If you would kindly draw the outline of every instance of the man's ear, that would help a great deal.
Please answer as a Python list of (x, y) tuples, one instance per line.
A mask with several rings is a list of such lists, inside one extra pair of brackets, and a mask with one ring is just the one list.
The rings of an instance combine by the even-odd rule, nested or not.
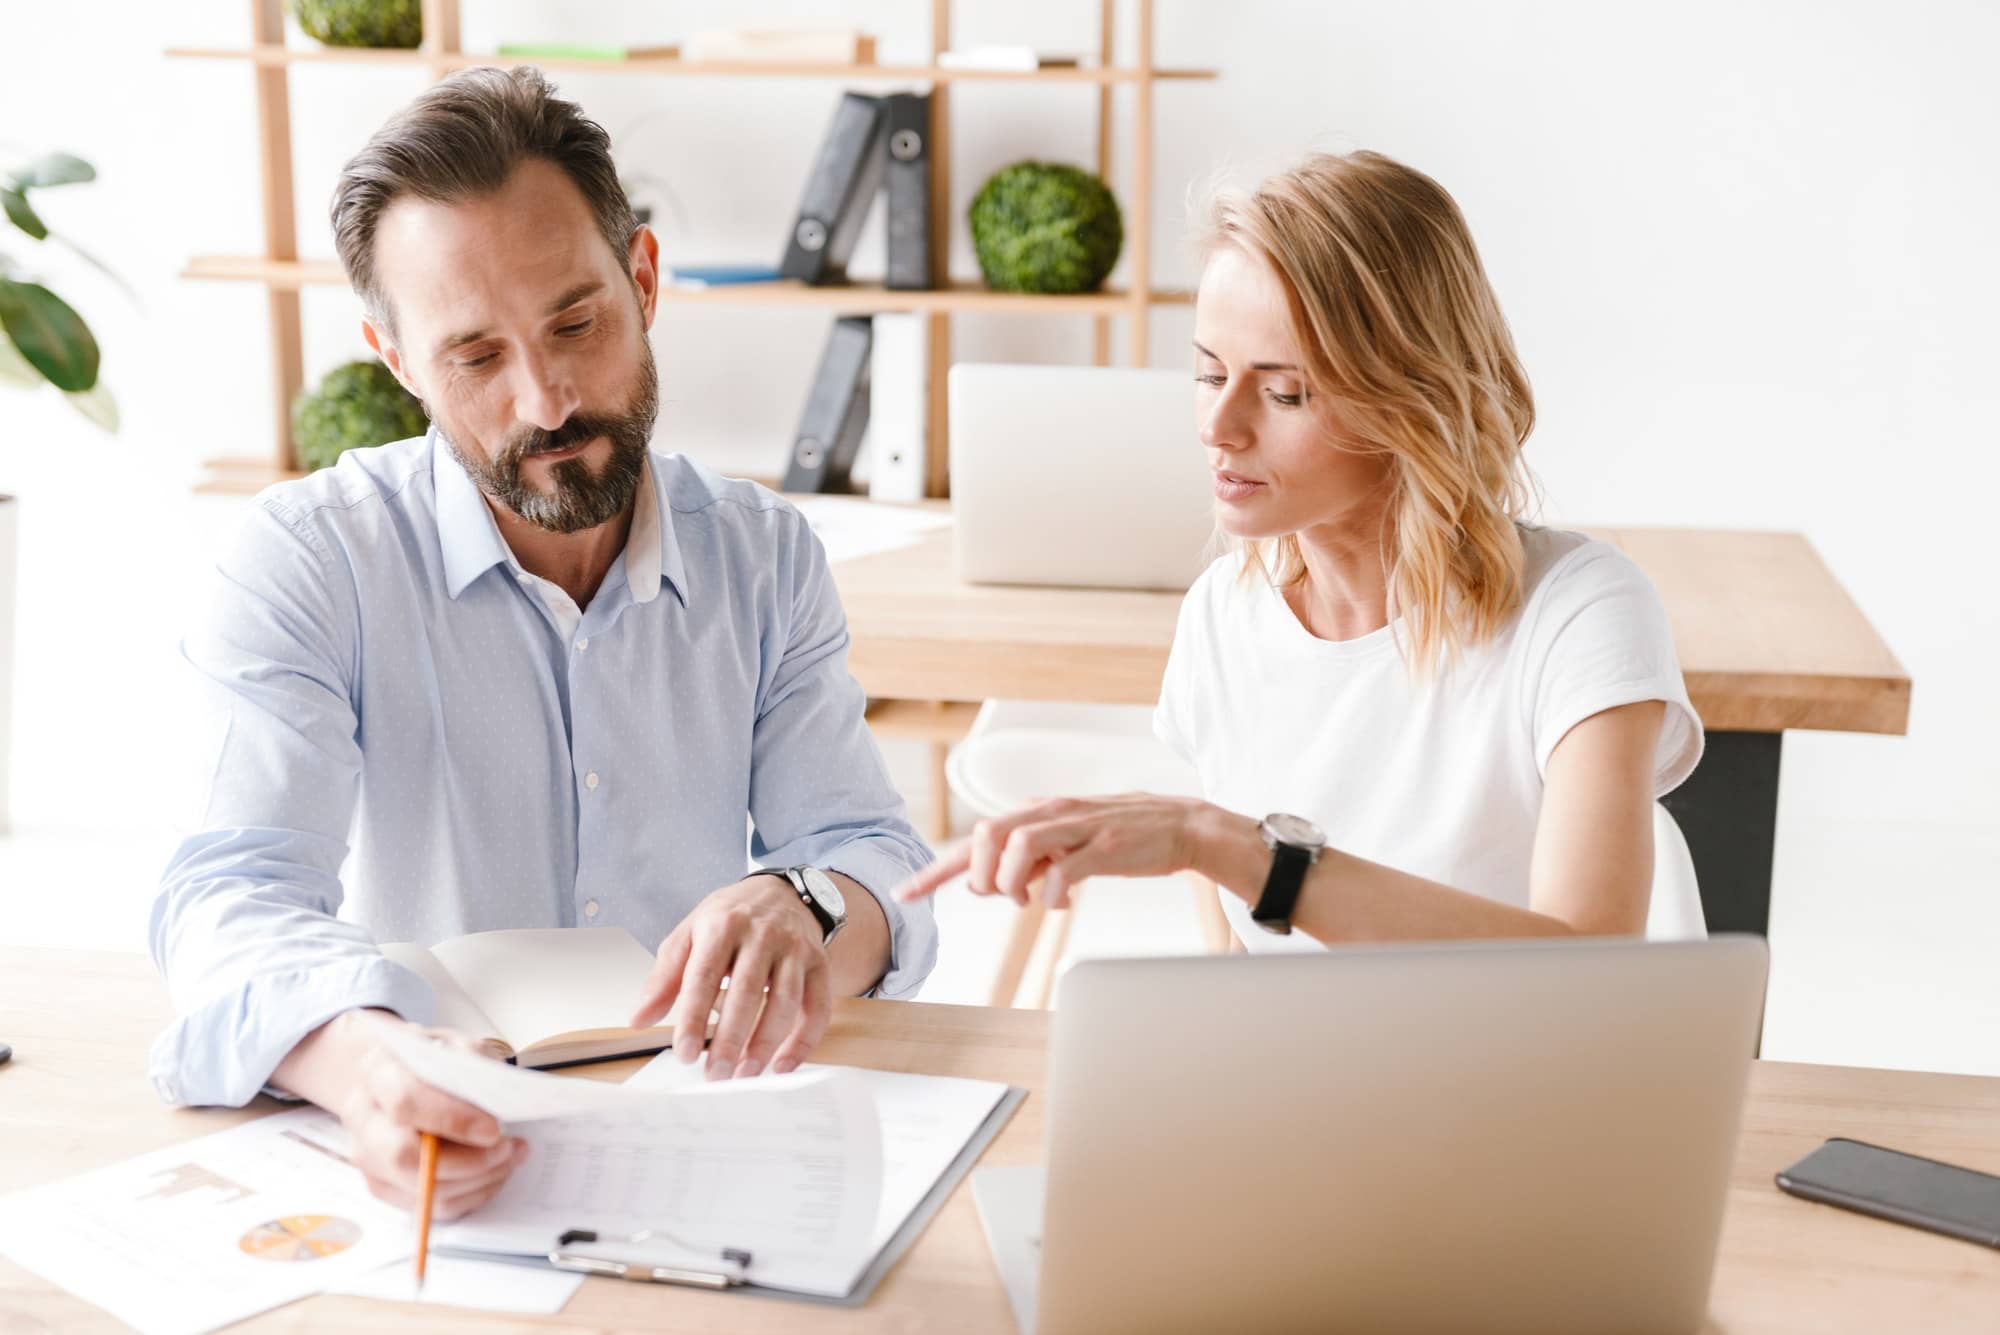
[(650, 330), (655, 318), (659, 290), (658, 239), (647, 225), (641, 225), (635, 230), (628, 248), (628, 269), (638, 290), (644, 326)]
[(364, 317), (361, 323), (364, 339), (406, 390), (421, 400), (423, 396), (418, 386), (414, 384), (402, 361), (399, 348), (370, 318)]

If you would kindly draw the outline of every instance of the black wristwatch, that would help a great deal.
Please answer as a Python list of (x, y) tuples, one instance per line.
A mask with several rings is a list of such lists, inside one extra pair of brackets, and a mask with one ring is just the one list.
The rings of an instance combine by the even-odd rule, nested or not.
[(788, 881), (823, 929), (823, 944), (829, 944), (848, 921), (843, 893), (827, 872), (812, 866), (795, 866), (782, 869), (765, 869), (764, 874), (779, 876)]
[(1292, 931), (1291, 918), (1307, 872), (1325, 847), (1325, 836), (1313, 822), (1289, 814), (1273, 813), (1260, 822), (1259, 832), (1273, 853), (1272, 865), (1251, 917), (1263, 930), (1284, 936)]

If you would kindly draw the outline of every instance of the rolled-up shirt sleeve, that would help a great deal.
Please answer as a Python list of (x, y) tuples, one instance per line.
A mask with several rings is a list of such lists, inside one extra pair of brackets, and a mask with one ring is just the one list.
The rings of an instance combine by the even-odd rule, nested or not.
[(169, 987), (177, 1016), (151, 1049), (150, 1074), (161, 1097), (171, 1103), (237, 1106), (255, 1096), (296, 1042), (328, 1019), (354, 1007), (380, 1007), (427, 1022), (435, 1000), (422, 978), (384, 958), (365, 929), (336, 918), (361, 765), (357, 715), (349, 688), (360, 646), (352, 582), (341, 578), (325, 544), (272, 497), (259, 501), (217, 565), (209, 604), (182, 645), (185, 676), (189, 808), (178, 818), (184, 836), (168, 862), (150, 913), (150, 950)]
[(821, 546), (796, 512), (786, 508), (773, 516), (786, 529), (778, 545), (780, 614), (767, 640), (753, 737), (750, 806), (753, 860), (767, 866), (813, 865), (848, 876), (866, 888), (880, 905), (890, 928), (891, 948), (887, 971), (871, 995), (902, 999), (914, 996), (936, 963), (936, 921), (928, 899), (902, 905), (888, 891), (932, 861), (932, 852), (912, 826), (864, 719), (865, 695), (847, 668), (848, 630)]

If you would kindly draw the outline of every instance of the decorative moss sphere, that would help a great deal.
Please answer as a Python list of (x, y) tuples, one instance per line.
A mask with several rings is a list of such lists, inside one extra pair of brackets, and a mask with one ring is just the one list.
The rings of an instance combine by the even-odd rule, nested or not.
[(292, 7), (303, 32), (327, 46), (416, 49), (421, 43), (422, 29), (420, 0), (292, 0)]
[(1123, 242), (1122, 218), (1115, 196), (1099, 178), (1081, 169), (1061, 164), (1023, 161), (999, 170), (982, 187), (970, 205), (969, 218), (975, 253), (987, 285), (995, 290), (1059, 294), (1089, 291), (1100, 286), (1117, 261)]
[(354, 361), (330, 371), (316, 390), (300, 393), (292, 408), (293, 437), (301, 464), (309, 471), (333, 465), (344, 450), (393, 442), (424, 434), (428, 420), (418, 399), (405, 389), (380, 361)]

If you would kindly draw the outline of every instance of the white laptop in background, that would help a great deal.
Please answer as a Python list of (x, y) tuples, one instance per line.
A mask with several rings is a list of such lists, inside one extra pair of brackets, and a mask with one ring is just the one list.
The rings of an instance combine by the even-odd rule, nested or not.
[(1479, 1332), (1483, 1335), (1690, 1335), (1703, 1325), (1748, 1074), (1760, 1027), (1768, 957), (1761, 937), (1663, 943), (1617, 940), (1348, 947), (1319, 954), (1082, 961), (1063, 977), (1053, 1024), (1043, 1168), (994, 1168), (974, 1175), (974, 1196), (1023, 1329), (1042, 1335), (1235, 1331)]
[(957, 575), (967, 582), (1171, 590), (1184, 591), (1201, 571), (1213, 531), (1211, 474), (1197, 432), (1192, 371), (966, 363), (952, 366), (949, 373), (950, 467)]

